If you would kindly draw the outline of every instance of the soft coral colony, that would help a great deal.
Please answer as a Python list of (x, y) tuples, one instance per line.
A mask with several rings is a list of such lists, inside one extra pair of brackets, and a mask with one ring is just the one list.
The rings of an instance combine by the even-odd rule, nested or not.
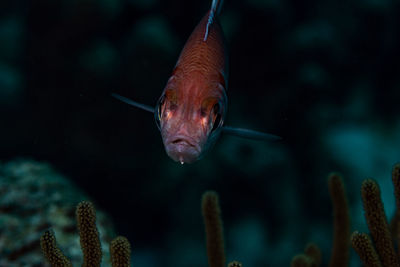
[[(364, 206), (365, 216), (372, 239), (365, 233), (354, 232), (351, 237), (352, 245), (360, 257), (365, 266), (400, 266), (400, 215), (400, 163), (395, 165), (392, 171), (392, 180), (394, 188), (394, 193), (396, 200), (396, 211), (390, 226), (384, 211), (383, 203), (381, 198), (379, 185), (373, 179), (368, 179), (363, 182), (361, 189), (362, 198)], [(399, 251), (395, 252), (395, 244), (397, 245)]]
[[(102, 258), (102, 252), (99, 234), (96, 225), (96, 217), (95, 210), (92, 203), (85, 201), (79, 203), (76, 209), (76, 217), (80, 240), (81, 247), (83, 254), (83, 267), (95, 267), (100, 265)], [(42, 236), (40, 242), (43, 253), (45, 257), (53, 267), (73, 267), (70, 261), (61, 251), (57, 245), (55, 236), (52, 230), (47, 230)], [(117, 267), (125, 267), (130, 266), (130, 242), (124, 237), (120, 236), (112, 240), (110, 246), (110, 251), (112, 266)]]
[[(202, 200), (202, 209), (205, 226), (207, 243), (208, 261), (210, 267), (216, 267), (225, 266), (225, 258), (223, 234), (223, 230), (218, 195), (212, 191), (208, 191), (204, 193)], [(96, 216), (93, 204), (86, 201), (84, 201), (78, 204), (76, 211), (76, 215), (81, 247), (83, 255), (83, 267), (99, 267), (102, 259), (102, 253), (99, 235), (96, 225)], [(40, 242), (43, 253), (48, 262), (54, 267), (72, 267), (71, 263), (58, 247), (56, 243), (56, 239), (52, 230), (47, 230), (42, 236)], [(111, 267), (127, 267), (131, 265), (130, 260), (130, 256), (131, 250), (129, 241), (125, 237), (119, 236), (110, 243)], [(242, 266), (240, 262), (234, 261), (228, 264), (229, 267), (238, 267)]]
[[(368, 179), (363, 182), (361, 188), (361, 194), (364, 207), (365, 217), (372, 239), (367, 234), (356, 231), (350, 236), (350, 220), (348, 204), (342, 177), (334, 173), (328, 176), (328, 184), (333, 207), (334, 227), (332, 251), (329, 265), (334, 267), (349, 266), (349, 249), (350, 243), (359, 256), (364, 265), (368, 267), (391, 266), (400, 266), (400, 248), (395, 252), (395, 243), (399, 248), (400, 236), (400, 163), (393, 166), (392, 178), (396, 200), (396, 212), (390, 225), (384, 212), (379, 186), (374, 180)], [(214, 191), (208, 191), (203, 194), (202, 201), (202, 212), (205, 226), (208, 261), (210, 267), (224, 267), (226, 263), (222, 222), (218, 196)], [(91, 203), (84, 201), (79, 204), (76, 210), (76, 216), (83, 256), (83, 267), (100, 267), (102, 255), (99, 234), (96, 227), (96, 220), (95, 209)], [(73, 266), (67, 257), (62, 254), (61, 250), (57, 247), (54, 233), (50, 229), (42, 235), (41, 245), (44, 256), (54, 267)], [(110, 243), (111, 267), (130, 267), (130, 255), (131, 251), (129, 242), (125, 237), (119, 236)], [(291, 267), (309, 267), (320, 266), (322, 262), (322, 255), (317, 245), (311, 243), (305, 247), (304, 253), (294, 256), (291, 262)], [(241, 267), (242, 263), (235, 261), (228, 263), (228, 267)]]
[[(394, 216), (389, 225), (384, 209), (383, 203), (381, 198), (379, 185), (372, 179), (368, 179), (364, 180), (361, 186), (361, 194), (364, 210), (365, 217), (372, 240), (368, 234), (355, 231), (349, 236), (350, 223), (347, 202), (342, 179), (335, 175), (331, 175), (329, 179), (329, 186), (334, 209), (334, 238), (330, 266), (348, 266), (349, 253), (348, 248), (350, 243), (359, 256), (363, 264), (368, 267), (392, 267), (399, 266), (400, 258), (400, 162), (393, 167), (392, 174), (392, 179), (396, 201), (396, 211)], [(305, 253), (294, 257), (292, 261), (292, 266), (295, 267), (319, 266), (321, 262), (321, 255), (317, 246), (313, 245), (309, 245), (306, 249)], [(398, 248), (398, 252), (395, 251), (395, 244)]]

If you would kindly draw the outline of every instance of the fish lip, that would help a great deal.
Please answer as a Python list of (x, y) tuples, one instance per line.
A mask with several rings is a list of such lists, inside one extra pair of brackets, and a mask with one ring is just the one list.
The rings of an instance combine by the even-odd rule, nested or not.
[(200, 148), (198, 144), (190, 137), (185, 135), (175, 135), (167, 139), (167, 145), (178, 145), (178, 144), (190, 146), (194, 148), (197, 152), (200, 152)]
[(165, 145), (166, 150), (169, 157), (176, 161), (182, 163), (180, 164), (187, 163), (192, 163), (196, 161), (199, 157), (201, 153), (201, 148), (199, 144), (195, 142), (193, 138), (183, 135), (174, 135), (166, 140)]

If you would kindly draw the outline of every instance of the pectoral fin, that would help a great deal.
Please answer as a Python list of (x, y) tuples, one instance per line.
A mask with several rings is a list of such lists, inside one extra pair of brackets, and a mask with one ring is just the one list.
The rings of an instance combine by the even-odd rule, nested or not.
[(154, 108), (151, 106), (144, 104), (139, 103), (130, 99), (114, 93), (110, 94), (115, 98), (130, 105), (144, 110), (149, 112), (154, 113)]
[(278, 136), (271, 134), (261, 132), (247, 129), (230, 127), (229, 126), (225, 126), (222, 128), (222, 132), (226, 134), (232, 135), (244, 138), (257, 140), (266, 141), (277, 141), (282, 140), (282, 138)]

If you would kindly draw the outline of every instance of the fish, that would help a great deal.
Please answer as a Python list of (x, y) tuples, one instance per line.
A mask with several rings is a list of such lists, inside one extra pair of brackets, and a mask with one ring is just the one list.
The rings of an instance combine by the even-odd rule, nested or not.
[(192, 163), (202, 158), (207, 151), (214, 145), (221, 133), (252, 139), (266, 141), (279, 141), (281, 137), (271, 134), (247, 129), (224, 126), (228, 104), (226, 91), (228, 86), (228, 58), (226, 48), (226, 43), (222, 28), (218, 19), (223, 2), (222, 0), (213, 0), (210, 8), (192, 32), (183, 49), (160, 97), (154, 107), (140, 103), (115, 93), (111, 93), (113, 97), (135, 107), (154, 113), (155, 121), (160, 132), (167, 155), (173, 160), (182, 164), (187, 163)]

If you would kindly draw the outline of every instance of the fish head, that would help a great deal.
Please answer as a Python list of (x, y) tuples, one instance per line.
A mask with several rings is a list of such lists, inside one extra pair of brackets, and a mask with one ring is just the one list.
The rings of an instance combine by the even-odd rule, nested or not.
[(225, 115), (226, 105), (226, 99), (225, 90), (216, 90), (217, 93), (205, 95), (202, 93), (196, 93), (196, 90), (192, 90), (190, 96), (182, 90), (171, 88), (167, 86), (157, 104), (155, 111), (155, 116), (156, 122), (160, 130), (165, 149), (169, 157), (178, 162), (182, 163), (192, 163), (201, 158), (204, 154), (215, 142), (221, 131)]

